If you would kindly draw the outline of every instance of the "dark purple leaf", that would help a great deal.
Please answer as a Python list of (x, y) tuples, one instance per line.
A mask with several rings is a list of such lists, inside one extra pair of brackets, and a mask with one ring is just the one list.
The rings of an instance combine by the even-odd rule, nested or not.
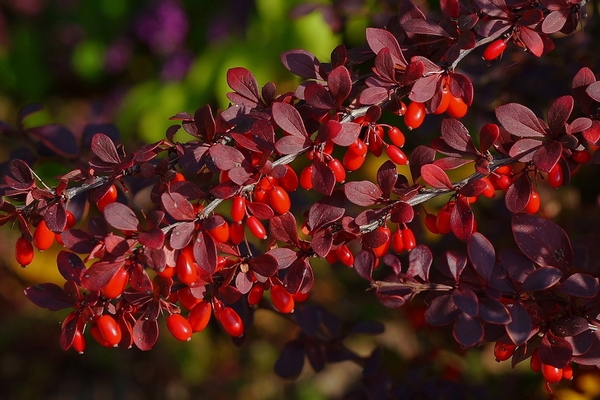
[(354, 268), (357, 272), (359, 276), (369, 281), (373, 281), (372, 277), (371, 277), (375, 263), (375, 255), (370, 251), (365, 250), (361, 250), (355, 255), (354, 262)]
[(76, 158), (79, 154), (79, 148), (76, 140), (72, 132), (67, 128), (63, 126), (54, 124), (31, 128), (26, 131), (38, 138), (43, 144), (59, 156), (67, 158)]
[(329, 168), (325, 162), (318, 158), (315, 158), (313, 162), (312, 175), (312, 183), (315, 190), (320, 193), (327, 195), (331, 195), (335, 186), (336, 182), (335, 174), (331, 168)]
[(153, 291), (153, 285), (152, 281), (147, 273), (145, 269), (141, 264), (136, 264), (130, 271), (130, 283), (132, 288), (137, 291), (141, 293), (151, 294)]
[(76, 253), (83, 254), (89, 254), (95, 248), (96, 244), (96, 239), (87, 232), (83, 230), (79, 229), (69, 229), (61, 234), (61, 238), (66, 247), (72, 251)]
[(334, 100), (331, 93), (326, 87), (319, 83), (313, 83), (307, 83), (303, 93), (307, 104), (313, 107), (318, 109), (327, 110), (336, 109), (337, 105)]
[(274, 212), (270, 206), (266, 204), (262, 203), (246, 201), (246, 206), (249, 212), (253, 215), (262, 220), (268, 220), (274, 217)]
[(56, 233), (62, 233), (66, 226), (67, 220), (67, 216), (65, 206), (63, 202), (59, 202), (53, 204), (49, 206), (44, 218), (46, 222), (48, 229)]
[(187, 221), (194, 220), (196, 216), (193, 205), (182, 195), (176, 192), (164, 192), (161, 196), (161, 201), (166, 212), (173, 218), (178, 221)]
[(452, 296), (449, 294), (434, 298), (425, 313), (425, 321), (432, 326), (441, 326), (449, 324), (454, 321), (461, 312), (456, 306), (452, 300)]
[(598, 294), (599, 288), (598, 278), (592, 276), (584, 273), (575, 273), (563, 281), (558, 288), (559, 291), (568, 295), (576, 297), (592, 298)]
[[(194, 121), (196, 125), (199, 134), (201, 134), (205, 141), (212, 141), (214, 136), (216, 127), (215, 122), (210, 105), (206, 105), (195, 111), (194, 117)], [(242, 93), (236, 89), (231, 87), (239, 93)], [(229, 77), (229, 71), (228, 74)]]
[(410, 251), (409, 256), (409, 267), (406, 273), (407, 278), (420, 277), (423, 281), (428, 282), (429, 278), (429, 271), (433, 260), (433, 256), (430, 249), (427, 246), (419, 244)]
[(295, 262), (298, 258), (298, 253), (291, 249), (282, 247), (280, 249), (279, 247), (270, 250), (266, 253), (271, 255), (277, 260), (278, 264), (278, 269), (286, 269)]
[(521, 253), (511, 249), (504, 249), (500, 255), (500, 261), (513, 281), (521, 283), (525, 280), (528, 275), (535, 271), (535, 264), (531, 260)]
[(460, 240), (467, 242), (473, 233), (475, 222), (474, 214), (467, 199), (463, 196), (458, 198), (451, 212), (451, 217), (450, 221), (453, 234)]
[(590, 326), (588, 322), (585, 318), (578, 316), (570, 315), (566, 315), (552, 321), (551, 326), (552, 332), (556, 335), (562, 337), (579, 335), (581, 333), (588, 330)]
[(395, 203), (393, 208), (391, 212), (390, 218), (391, 222), (396, 223), (407, 223), (411, 222), (414, 218), (414, 208), (409, 204), (405, 202), (400, 201), (400, 202)]
[(220, 170), (227, 171), (232, 169), (240, 165), (244, 160), (244, 155), (240, 151), (233, 147), (219, 144), (214, 144), (209, 149), (209, 153), (214, 163)]
[(390, 160), (388, 160), (381, 165), (377, 172), (377, 182), (382, 191), (384, 195), (389, 195), (394, 187), (398, 178), (398, 173), (396, 164)]
[(73, 282), (79, 286), (81, 283), (81, 279), (86, 267), (80, 257), (73, 253), (66, 251), (60, 251), (57, 257), (57, 263), (58, 269), (61, 275), (65, 280)]
[(454, 337), (458, 343), (465, 347), (471, 347), (476, 345), (482, 341), (484, 333), (482, 323), (476, 318), (472, 317), (465, 313), (461, 312), (454, 323), (453, 332)]
[(587, 325), (587, 329), (579, 334), (572, 336), (566, 336), (565, 338), (571, 345), (573, 349), (573, 355), (578, 356), (582, 355), (589, 351), (594, 340), (594, 335), (589, 329), (589, 325)]
[(460, 286), (452, 291), (452, 298), (456, 306), (462, 311), (472, 317), (477, 317), (479, 310), (479, 302), (476, 294), (472, 290), (465, 286)]
[(367, 42), (372, 51), (376, 54), (384, 48), (388, 48), (395, 64), (397, 64), (401, 67), (405, 67), (407, 63), (402, 53), (397, 39), (387, 30), (376, 28), (366, 28), (366, 36)]
[(486, 296), (479, 299), (479, 317), (484, 321), (489, 323), (500, 324), (506, 324), (511, 321), (511, 317), (508, 310), (506, 308), (500, 301), (495, 299), (491, 297)]
[(409, 100), (423, 103), (429, 101), (434, 95), (438, 87), (438, 83), (441, 79), (441, 75), (437, 74), (433, 74), (422, 78), (416, 81), (409, 96)]
[(344, 186), (344, 192), (348, 200), (353, 203), (360, 206), (370, 206), (376, 204), (383, 194), (379, 187), (370, 181), (352, 181), (346, 183)]
[(333, 235), (329, 229), (322, 229), (314, 233), (312, 239), (311, 246), (315, 253), (320, 257), (325, 257), (330, 253), (333, 242)]
[(342, 65), (333, 69), (329, 74), (327, 78), (328, 87), (332, 95), (336, 101), (339, 107), (342, 103), (349, 95), (352, 89), (352, 81), (349, 72), (346, 67)]
[(103, 212), (105, 218), (109, 225), (117, 229), (124, 231), (137, 231), (138, 229), (139, 222), (134, 212), (127, 206), (118, 202), (113, 202), (106, 206)]
[(516, 213), (521, 212), (526, 206), (531, 196), (532, 188), (531, 182), (528, 174), (521, 174), (517, 180), (511, 185), (507, 191), (505, 198), (505, 202), (507, 207), (509, 211)]
[(467, 264), (468, 259), (463, 253), (455, 250), (445, 252), (445, 256), (440, 262), (440, 271), (446, 275), (453, 278), (457, 282), (459, 282), (461, 274)]
[(574, 100), (572, 96), (568, 95), (557, 98), (554, 102), (553, 102), (548, 111), (548, 123), (551, 133), (558, 134), (562, 132), (570, 116), (573, 109), (574, 104)]
[(304, 258), (298, 258), (288, 269), (283, 283), (285, 288), (291, 293), (298, 293), (296, 292), (306, 293), (310, 290), (314, 282), (314, 273), (308, 261)]
[(304, 138), (308, 136), (304, 123), (298, 111), (292, 106), (286, 103), (276, 102), (272, 106), (273, 119), (278, 126), (290, 135)]
[(542, 32), (546, 34), (551, 34), (557, 32), (562, 29), (565, 24), (570, 13), (569, 10), (563, 10), (555, 10), (550, 12), (544, 19), (541, 26)]
[(563, 148), (559, 142), (555, 141), (551, 141), (543, 144), (534, 154), (532, 160), (537, 167), (542, 171), (549, 172), (559, 160), (561, 156)]
[(536, 116), (530, 109), (517, 103), (510, 103), (508, 104), (496, 107), (495, 112), (498, 120), (507, 131), (516, 136), (523, 137), (543, 137), (545, 134), (545, 130)]
[(332, 141), (336, 144), (341, 146), (346, 147), (355, 142), (358, 137), (359, 137), (361, 129), (361, 125), (353, 122), (345, 122), (340, 125), (342, 125), (342, 129), (336, 137)]
[(248, 261), (248, 265), (250, 269), (261, 275), (265, 277), (270, 277), (276, 274), (278, 269), (278, 263), (276, 259), (272, 255), (268, 254), (263, 254), (252, 258)]
[(510, 148), (509, 155), (513, 158), (519, 161), (524, 162), (528, 162), (532, 160), (535, 153), (542, 145), (542, 141), (534, 139), (525, 138), (519, 140)]
[(515, 302), (509, 310), (511, 319), (511, 322), (506, 325), (506, 330), (513, 343), (520, 345), (526, 342), (531, 335), (532, 325), (531, 319), (527, 311), (519, 302)]
[(470, 260), (478, 274), (486, 284), (489, 284), (490, 279), (495, 263), (495, 250), (489, 240), (479, 232), (475, 232), (468, 241), (467, 248), (468, 255)]
[(24, 290), (25, 295), (31, 302), (40, 307), (48, 309), (51, 311), (55, 311), (73, 307), (73, 303), (66, 295), (61, 287), (52, 283), (46, 283), (44, 284), (40, 284), (28, 287)]
[(328, 120), (330, 121), (323, 122), (319, 127), (318, 133), (316, 139), (316, 143), (321, 143), (329, 141), (332, 141), (338, 136), (342, 129), (342, 125), (338, 122), (333, 120)]
[(91, 149), (98, 158), (104, 162), (112, 164), (116, 164), (120, 163), (120, 157), (113, 142), (109, 137), (102, 133), (96, 133), (92, 138), (91, 145)]
[(388, 97), (388, 90), (383, 87), (375, 86), (377, 87), (369, 87), (360, 92), (359, 97), (359, 102), (364, 105), (378, 104), (387, 99)]
[(450, 38), (450, 35), (436, 22), (425, 19), (412, 19), (402, 24), (402, 27), (405, 31), (418, 34), (440, 36)]
[(274, 366), (274, 371), (279, 377), (292, 380), (297, 378), (301, 373), (303, 369), (305, 361), (305, 352), (301, 341), (298, 339), (289, 342), (285, 344)]
[(573, 257), (573, 253), (570, 241), (564, 230), (554, 223), (534, 215), (526, 214), (518, 214), (513, 217), (512, 224), (513, 235), (517, 244), (523, 253), (533, 261), (542, 266), (554, 266), (565, 272), (569, 271)]
[(320, 62), (313, 54), (308, 51), (299, 49), (287, 51), (281, 54), (280, 58), (284, 66), (292, 73), (303, 78), (314, 79), (323, 79), (320, 73)]
[(539, 347), (539, 351), (540, 361), (544, 364), (552, 365), (558, 368), (563, 368), (570, 362), (573, 354), (573, 350), (571, 344), (564, 339), (555, 335), (549, 331), (543, 337)]
[(551, 287), (557, 283), (562, 277), (562, 272), (557, 268), (550, 266), (546, 266), (537, 269), (533, 272), (526, 278), (521, 286), (521, 291), (537, 291), (547, 289)]
[(436, 153), (435, 150), (428, 146), (418, 145), (412, 152), (410, 156), (410, 163), (409, 165), (413, 181), (416, 181), (421, 175), (421, 166), (431, 163), (435, 160)]

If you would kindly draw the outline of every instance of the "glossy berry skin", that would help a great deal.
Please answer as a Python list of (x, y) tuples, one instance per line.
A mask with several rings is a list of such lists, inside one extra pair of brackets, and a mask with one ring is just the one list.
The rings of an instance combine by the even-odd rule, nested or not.
[(188, 321), (191, 327), (193, 332), (199, 332), (206, 328), (210, 320), (212, 313), (212, 308), (210, 303), (206, 301), (202, 300), (197, 304), (193, 307), (188, 316)]
[(375, 248), (373, 248), (373, 251), (377, 257), (381, 257), (386, 254), (389, 250), (391, 246), (391, 233), (390, 229), (386, 226), (381, 226), (376, 229), (376, 230), (385, 234), (386, 234), (388, 239), (381, 245)]
[(427, 214), (424, 221), (426, 227), (430, 232), (434, 234), (438, 234), (440, 233), (438, 229), (437, 228), (437, 215), (428, 213)]
[(405, 141), (405, 136), (398, 127), (391, 127), (388, 131), (388, 135), (390, 139), (391, 142), (396, 146), (400, 148), (404, 147)]
[(79, 354), (83, 354), (85, 349), (86, 345), (85, 337), (80, 329), (76, 329), (72, 344), (73, 349), (79, 353)]
[(273, 210), (278, 214), (284, 214), (290, 210), (291, 205), (291, 201), (289, 196), (287, 192), (280, 186), (274, 186), (270, 192), (270, 204)]
[(532, 191), (528, 202), (524, 210), (526, 213), (533, 214), (537, 213), (540, 209), (541, 203), (539, 195), (536, 191)]
[(247, 218), (246, 223), (251, 233), (257, 238), (263, 240), (267, 238), (267, 235), (266, 230), (264, 226), (260, 220), (255, 216), (251, 216)]
[(96, 205), (99, 211), (103, 212), (106, 206), (116, 201), (118, 193), (115, 185), (111, 185), (106, 193), (97, 201)]
[(249, 293), (248, 294), (248, 298), (247, 298), (249, 306), (253, 306), (259, 303), (262, 298), (263, 298), (264, 290), (263, 286), (260, 284), (255, 284), (251, 289)]
[(312, 174), (313, 166), (312, 164), (307, 166), (301, 171), (300, 180), (299, 179), (300, 186), (306, 190), (310, 190), (313, 186), (312, 181)]
[(437, 115), (442, 114), (447, 111), (449, 103), (450, 103), (450, 99), (452, 96), (447, 89), (444, 89), (443, 92), (441, 101), (438, 107), (434, 110), (432, 110), (432, 114), (433, 114)]
[(115, 274), (104, 287), (101, 288), (101, 293), (105, 298), (110, 299), (114, 299), (120, 296), (124, 291), (128, 284), (130, 275), (128, 271), (124, 267), (120, 267)]
[(187, 319), (180, 314), (171, 314), (166, 319), (166, 324), (168, 329), (172, 336), (181, 341), (187, 341), (191, 340), (192, 332), (193, 334), (192, 328), (190, 324)]
[(55, 238), (55, 234), (47, 226), (45, 220), (42, 220), (35, 229), (33, 237), (33, 243), (38, 250), (41, 251), (47, 250), (53, 243)]
[(402, 233), (401, 229), (398, 229), (392, 233), (391, 241), (393, 250), (397, 253), (401, 253), (405, 250)]
[(483, 55), (483, 59), (489, 61), (493, 60), (499, 57), (503, 53), (507, 46), (507, 43), (502, 39), (497, 39), (489, 44), (484, 51)]
[(237, 245), (243, 242), (245, 235), (245, 230), (244, 226), (241, 222), (237, 223), (235, 222), (231, 224), (230, 233), (230, 238), (233, 243)]
[(551, 365), (542, 363), (541, 370), (542, 374), (544, 378), (549, 383), (557, 383), (562, 379), (563, 373), (561, 368), (555, 367)]
[(296, 173), (293, 168), (286, 164), (286, 171), (283, 177), (279, 178), (279, 185), (287, 191), (288, 193), (296, 190), (299, 184), (299, 179)]
[(447, 203), (438, 213), (436, 222), (436, 226), (438, 233), (444, 235), (449, 233), (452, 231), (451, 226), (451, 213), (453, 205), (452, 203)]
[(562, 368), (562, 379), (568, 380), (572, 380), (573, 378), (573, 369), (571, 363), (567, 363), (567, 365), (566, 366)]
[(218, 311), (215, 310), (217, 318), (228, 335), (235, 337), (241, 337), (244, 333), (244, 327), (243, 322), (240, 317), (235, 310), (229, 307), (224, 307)]
[(354, 255), (346, 245), (342, 245), (342, 246), (337, 249), (336, 248), (336, 253), (340, 262), (345, 265), (349, 267), (353, 265), (354, 263)]
[(426, 108), (424, 103), (416, 102), (411, 102), (407, 107), (406, 115), (405, 113), (404, 117), (404, 121), (407, 127), (412, 130), (417, 128), (421, 126), (425, 118), (426, 112)]
[(460, 118), (464, 117), (467, 113), (468, 109), (467, 105), (461, 97), (455, 97), (451, 95), (449, 99), (448, 107), (446, 112), (450, 117), (455, 118)]
[(230, 237), (230, 230), (229, 225), (226, 221), (225, 223), (209, 230), (208, 231), (209, 233), (217, 242), (224, 243), (228, 241)]
[(96, 325), (100, 334), (107, 344), (115, 348), (121, 340), (121, 336), (122, 337), (120, 328), (115, 320), (112, 316), (106, 314), (97, 318), (95, 322)]
[(557, 188), (561, 186), (563, 182), (564, 178), (564, 176), (562, 166), (558, 163), (556, 163), (553, 168), (549, 171), (548, 176), (548, 182), (552, 187)]
[(279, 285), (274, 285), (271, 289), (271, 300), (275, 308), (280, 312), (284, 314), (291, 313), (294, 311), (295, 304), (294, 300), (292, 296), (283, 286)]
[(404, 152), (399, 148), (393, 145), (388, 145), (386, 148), (386, 153), (392, 162), (393, 161), (395, 164), (400, 165), (407, 165), (408, 163), (408, 159)]
[(514, 353), (517, 345), (511, 344), (507, 344), (499, 342), (496, 342), (494, 348), (494, 355), (497, 362), (505, 361), (509, 359)]
[(193, 259), (193, 255), (190, 250), (183, 249), (179, 254), (177, 258), (176, 267), (177, 276), (181, 282), (187, 285), (191, 285), (196, 281), (197, 277), (197, 265)]
[(34, 255), (34, 251), (32, 243), (24, 238), (25, 237), (21, 237), (17, 239), (15, 246), (15, 258), (18, 263), (23, 267), (29, 265), (33, 261)]
[(487, 177), (480, 178), (486, 185), (485, 189), (481, 192), (482, 195), (488, 198), (493, 198), (495, 195), (495, 191), (494, 187), (490, 181)]
[(327, 165), (329, 169), (333, 171), (337, 183), (342, 183), (345, 181), (346, 177), (346, 172), (344, 167), (342, 163), (337, 159), (331, 159), (333, 160), (329, 161)]
[(537, 347), (533, 352), (531, 357), (530, 360), (530, 368), (531, 368), (533, 372), (538, 372), (542, 369), (542, 364), (539, 355), (539, 350)]
[(238, 195), (233, 197), (232, 201), (231, 210), (231, 216), (232, 220), (236, 223), (240, 222), (244, 219), (246, 210), (246, 201), (244, 197)]
[(590, 162), (592, 157), (590, 153), (586, 150), (585, 149), (583, 150), (576, 150), (572, 152), (571, 159), (574, 161), (580, 164), (582, 164)]
[(185, 287), (176, 291), (177, 295), (177, 299), (183, 308), (188, 310), (192, 310), (197, 304), (203, 301), (202, 299), (194, 296), (191, 292), (189, 287)]
[(402, 239), (404, 247), (407, 251), (409, 251), (416, 247), (416, 239), (413, 232), (410, 228), (406, 228), (402, 229)]

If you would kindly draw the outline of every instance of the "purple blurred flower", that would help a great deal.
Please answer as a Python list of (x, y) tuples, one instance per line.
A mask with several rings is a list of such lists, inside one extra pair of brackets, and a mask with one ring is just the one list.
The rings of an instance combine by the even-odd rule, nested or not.
[(182, 51), (173, 54), (166, 59), (163, 65), (161, 76), (162, 80), (179, 80), (183, 78), (187, 72), (193, 61), (193, 56), (187, 52)]
[(108, 72), (113, 73), (117, 73), (123, 71), (131, 60), (132, 52), (132, 46), (130, 40), (126, 38), (119, 38), (113, 42), (107, 50), (105, 56), (105, 67)]
[(145, 12), (137, 20), (134, 27), (135, 32), (139, 39), (143, 42), (154, 52), (161, 55), (167, 55), (171, 54), (180, 48), (184, 42), (189, 28), (189, 24), (186, 15), (180, 5), (176, 2), (172, 0), (160, 0), (155, 3)]

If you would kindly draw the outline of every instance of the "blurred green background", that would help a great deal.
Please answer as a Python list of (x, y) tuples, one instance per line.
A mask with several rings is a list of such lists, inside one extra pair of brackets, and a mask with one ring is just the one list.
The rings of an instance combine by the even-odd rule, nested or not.
[[(261, 86), (270, 81), (276, 82), (278, 93), (293, 91), (299, 81), (278, 62), (281, 51), (304, 47), (326, 62), (332, 49), (344, 42), (349, 48), (363, 43), (366, 26), (382, 26), (395, 11), (396, 1), (357, 0), (309, 2), (297, 0), (179, 0), (1, 0), (0, 5), (0, 120), (14, 125), (19, 108), (30, 103), (42, 103), (45, 109), (26, 120), (29, 126), (56, 122), (66, 125), (80, 138), (86, 124), (116, 123), (123, 143), (132, 147), (138, 142), (159, 141), (172, 122), (167, 119), (181, 110), (190, 112), (207, 103), (226, 109), (226, 70), (241, 65), (252, 71)], [(23, 289), (30, 284), (52, 281), (62, 283), (54, 265), (58, 247), (37, 255), (34, 263), (23, 270), (11, 261), (16, 231), (3, 227), (0, 242), (0, 356), (0, 399), (322, 399), (351, 398), (360, 381), (360, 369), (350, 363), (331, 365), (318, 375), (307, 365), (298, 381), (284, 381), (273, 374), (273, 366), (284, 343), (296, 336), (296, 327), (268, 311), (258, 311), (248, 345), (238, 350), (216, 324), (195, 336), (190, 343), (180, 343), (164, 333), (153, 351), (103, 349), (89, 338), (84, 355), (61, 351), (58, 342), (60, 323), (67, 313), (42, 310), (25, 300)], [(463, 353), (454, 342), (449, 329), (427, 329), (420, 326), (418, 308), (397, 311), (382, 308), (354, 271), (315, 263), (317, 282), (310, 301), (323, 305), (347, 322), (370, 318), (386, 322), (386, 333), (373, 337), (357, 337), (346, 344), (364, 357), (378, 345), (385, 349), (384, 364), (391, 375), (403, 382), (429, 382), (433, 387), (447, 381), (463, 388), (457, 398), (524, 398), (545, 397), (539, 377), (522, 364), (514, 372), (507, 363), (495, 364), (490, 345)], [(0, 151), (0, 161), (6, 161), (16, 144), (3, 136)], [(600, 393), (598, 379), (593, 374), (586, 385), (591, 396)], [(45, 166), (47, 175), (58, 174), (62, 167), (57, 162)]]

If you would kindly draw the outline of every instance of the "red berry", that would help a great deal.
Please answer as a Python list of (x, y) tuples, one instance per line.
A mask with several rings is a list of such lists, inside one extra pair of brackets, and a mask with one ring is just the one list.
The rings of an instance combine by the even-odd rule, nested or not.
[(388, 145), (386, 148), (386, 153), (392, 162), (393, 161), (395, 164), (400, 165), (407, 165), (408, 163), (408, 159), (404, 152), (400, 149), (397, 147), (393, 145)]
[(21, 237), (17, 239), (15, 246), (15, 259), (20, 265), (24, 267), (28, 265), (33, 261), (34, 255), (34, 251), (32, 243), (24, 238), (25, 237)]
[(381, 226), (376, 229), (376, 230), (383, 233), (387, 235), (387, 240), (381, 245), (375, 248), (373, 248), (373, 251), (377, 257), (381, 257), (386, 254), (389, 250), (391, 246), (391, 233), (390, 229), (386, 226)]
[(425, 225), (428, 230), (432, 233), (434, 234), (438, 234), (440, 233), (438, 229), (437, 228), (437, 215), (428, 213), (427, 214), (425, 218)]
[(235, 310), (229, 307), (224, 307), (218, 311), (215, 309), (216, 314), (216, 318), (218, 319), (226, 333), (233, 337), (241, 337), (244, 333), (244, 327), (243, 322), (240, 317)]
[(512, 171), (512, 166), (510, 165), (503, 165), (499, 167), (494, 171), (499, 175), (509, 175)]
[(270, 188), (266, 190), (264, 187), (257, 185), (254, 189), (253, 196), (253, 200), (256, 202), (265, 204), (270, 205), (270, 194), (271, 190)]
[(514, 353), (517, 346), (513, 344), (509, 344), (498, 342), (496, 342), (494, 348), (494, 355), (497, 362), (508, 360)]
[(404, 135), (399, 128), (395, 127), (391, 127), (388, 131), (388, 135), (390, 139), (391, 142), (396, 146), (400, 148), (404, 147), (405, 141), (405, 137)]
[(573, 151), (572, 156), (571, 155), (572, 160), (580, 164), (582, 164), (590, 162), (592, 157), (590, 153), (586, 150), (582, 150), (577, 150)]
[(541, 369), (543, 377), (545, 378), (548, 383), (555, 383), (559, 382), (562, 378), (563, 373), (561, 368), (555, 367), (551, 365), (542, 363)]
[(497, 39), (489, 44), (484, 51), (483, 55), (483, 59), (489, 61), (493, 60), (499, 57), (507, 47), (507, 43), (502, 39)]
[(251, 216), (247, 218), (246, 223), (251, 233), (257, 238), (263, 240), (267, 238), (267, 235), (266, 230), (264, 226), (260, 220), (256, 217), (255, 216)]
[(245, 235), (245, 231), (244, 226), (241, 221), (240, 223), (233, 222), (230, 228), (230, 238), (233, 243), (237, 245), (238, 245), (243, 242)]
[(347, 152), (349, 152), (353, 154), (354, 155), (358, 155), (363, 156), (367, 154), (368, 148), (366, 144), (360, 139), (356, 139), (353, 143), (348, 146)]
[(41, 251), (47, 250), (53, 243), (55, 238), (55, 234), (47, 226), (45, 220), (42, 220), (35, 229), (33, 237), (33, 243), (38, 250)]
[(189, 287), (185, 287), (181, 289), (176, 291), (177, 295), (177, 299), (183, 308), (188, 310), (192, 310), (195, 306), (203, 300), (203, 299), (195, 297), (191, 292)]
[(283, 286), (279, 285), (275, 285), (271, 287), (271, 299), (275, 308), (280, 312), (285, 314), (293, 312), (295, 304), (292, 296)]
[(304, 189), (308, 190), (312, 189), (313, 186), (312, 181), (312, 172), (313, 168), (314, 168), (312, 164), (310, 164), (303, 169), (300, 176), (300, 184)]
[(573, 369), (571, 364), (569, 361), (566, 366), (562, 368), (562, 379), (568, 380), (572, 380), (573, 378)]
[(448, 90), (444, 88), (441, 101), (439, 105), (436, 109), (432, 111), (432, 114), (438, 115), (444, 113), (448, 108), (448, 106), (450, 102), (450, 97), (453, 97), (452, 96)]
[(539, 195), (537, 192), (532, 190), (529, 200), (524, 210), (526, 213), (533, 214), (537, 213), (539, 211), (541, 203)]
[(370, 135), (370, 139), (368, 143), (368, 148), (371, 153), (378, 157), (382, 154), (383, 142), (383, 128), (378, 124), (375, 129), (375, 133)]
[(196, 281), (197, 277), (197, 270), (198, 266), (194, 259), (194, 257), (191, 248), (187, 247), (182, 250), (178, 255), (176, 264), (177, 274), (178, 277), (181, 282), (187, 285), (191, 285)]
[(192, 328), (190, 324), (186, 318), (180, 314), (170, 314), (166, 319), (166, 324), (168, 329), (172, 336), (181, 341), (187, 341), (191, 340), (192, 332), (193, 334)]
[(245, 216), (246, 208), (246, 201), (244, 197), (239, 195), (235, 195), (232, 200), (231, 211), (231, 217), (234, 222), (241, 222)]
[(104, 287), (101, 288), (101, 292), (104, 297), (108, 299), (113, 299), (119, 297), (124, 291), (129, 281), (129, 272), (123, 267), (119, 268), (115, 274)]
[(327, 164), (329, 168), (333, 171), (336, 181), (336, 182), (341, 183), (345, 181), (346, 177), (346, 173), (345, 169), (343, 165), (339, 160), (334, 158), (330, 161)]
[(96, 205), (99, 211), (103, 212), (105, 207), (109, 204), (114, 203), (117, 199), (117, 190), (115, 185), (111, 185), (105, 194), (97, 201)]
[(262, 298), (264, 293), (264, 289), (262, 285), (260, 284), (255, 284), (251, 289), (249, 293), (248, 294), (248, 305), (253, 306), (259, 303)]
[(287, 191), (288, 193), (296, 190), (299, 184), (299, 180), (297, 175), (293, 168), (286, 164), (286, 171), (283, 177), (279, 178), (279, 185)]
[(403, 232), (399, 229), (398, 229), (392, 233), (392, 246), (393, 250), (397, 253), (401, 253), (405, 250), (404, 245), (402, 233)]
[(425, 118), (426, 112), (426, 108), (424, 103), (416, 102), (411, 102), (407, 107), (406, 115), (405, 113), (404, 117), (404, 121), (407, 127), (412, 130), (417, 128), (421, 126)]
[(461, 97), (455, 97), (451, 95), (449, 101), (448, 107), (446, 112), (450, 117), (457, 118), (461, 118), (465, 116), (468, 110), (468, 106)]
[(73, 349), (79, 353), (79, 354), (83, 354), (86, 346), (86, 342), (83, 333), (80, 329), (76, 329), (72, 344)]
[(182, 182), (186, 181), (186, 179), (184, 175), (182, 173), (178, 172), (177, 172), (169, 182), (171, 184), (177, 183), (178, 182)]
[(349, 267), (353, 265), (354, 263), (354, 255), (346, 245), (342, 245), (342, 246), (336, 249), (336, 253), (340, 262), (345, 265)]
[(291, 201), (289, 196), (287, 192), (280, 186), (274, 186), (270, 192), (270, 204), (274, 211), (278, 214), (284, 214), (290, 210), (291, 206)]
[(541, 361), (539, 357), (539, 348), (535, 348), (530, 359), (530, 368), (531, 368), (533, 372), (539, 372), (541, 369), (542, 365)]
[(409, 228), (406, 228), (402, 229), (402, 239), (404, 247), (407, 251), (409, 251), (416, 247), (416, 240), (413, 231)]
[(230, 236), (230, 230), (229, 225), (226, 221), (223, 224), (208, 230), (208, 232), (215, 240), (216, 241), (221, 243), (225, 243), (229, 240)]
[(199, 332), (203, 330), (208, 324), (210, 320), (212, 313), (212, 308), (210, 303), (206, 301), (201, 301), (193, 307), (188, 316), (188, 321), (191, 327), (193, 332)]
[(499, 189), (505, 192), (507, 191), (512, 184), (512, 178), (506, 175), (501, 175), (496, 181), (496, 183)]
[(548, 181), (551, 186), (555, 188), (557, 188), (561, 186), (563, 182), (564, 178), (563, 170), (561, 165), (559, 164), (561, 163), (556, 163), (553, 168), (552, 168), (548, 174)]
[(96, 325), (100, 334), (107, 344), (115, 348), (121, 340), (121, 331), (119, 326), (113, 317), (107, 314), (105, 314), (97, 318), (95, 322)]
[(366, 159), (366, 155), (361, 155), (351, 152), (349, 149), (344, 155), (342, 162), (344, 167), (349, 171), (355, 171), (361, 168), (364, 163)]
[(443, 235), (452, 232), (451, 223), (451, 213), (454, 206), (454, 202), (449, 202), (443, 206), (438, 213), (436, 221), (436, 227), (438, 232)]

